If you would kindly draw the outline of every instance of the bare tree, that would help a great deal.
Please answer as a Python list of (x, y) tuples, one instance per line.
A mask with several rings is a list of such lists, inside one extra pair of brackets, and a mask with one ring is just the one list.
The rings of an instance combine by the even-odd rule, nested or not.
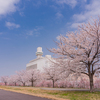
[(100, 18), (97, 20), (93, 20), (93, 22), (89, 22), (86, 24), (81, 24), (83, 25), (79, 26), (79, 30), (76, 32), (67, 33), (66, 36), (64, 36), (60, 35), (59, 37), (59, 41), (56, 42), (56, 44), (58, 48), (54, 48), (50, 49), (50, 52), (54, 53), (55, 54), (56, 54), (64, 59), (67, 59), (68, 63), (68, 66), (66, 68), (71, 72), (79, 74), (81, 73), (87, 75), (89, 77), (90, 85), (90, 92), (93, 92), (94, 88), (93, 82), (93, 78), (94, 74), (99, 73), (100, 71)]

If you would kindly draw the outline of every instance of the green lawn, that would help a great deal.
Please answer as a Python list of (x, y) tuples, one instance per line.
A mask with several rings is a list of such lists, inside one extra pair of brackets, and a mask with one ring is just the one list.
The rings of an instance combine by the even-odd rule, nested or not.
[(16, 92), (23, 93), (27, 94), (34, 95), (42, 97), (51, 98), (54, 100), (100, 100), (100, 92), (96, 92), (92, 93), (84, 91), (83, 92), (77, 91), (55, 91), (51, 90), (53, 91), (49, 90), (41, 90), (40, 88), (26, 87), (14, 87), (0, 86), (0, 89), (3, 89)]

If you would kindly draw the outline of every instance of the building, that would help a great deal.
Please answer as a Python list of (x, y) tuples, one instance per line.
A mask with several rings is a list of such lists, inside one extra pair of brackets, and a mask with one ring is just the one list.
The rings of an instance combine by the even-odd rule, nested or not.
[(41, 56), (43, 55), (42, 47), (38, 47), (37, 50), (36, 54), (37, 58), (30, 61), (26, 66), (26, 70), (39, 69), (41, 71), (45, 70), (44, 69), (44, 67), (49, 67), (50, 65), (50, 63), (51, 55), (45, 55), (45, 57)]

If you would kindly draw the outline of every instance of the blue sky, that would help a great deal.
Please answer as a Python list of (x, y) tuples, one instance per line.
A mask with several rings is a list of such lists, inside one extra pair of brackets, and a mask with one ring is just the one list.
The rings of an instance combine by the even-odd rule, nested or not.
[(51, 54), (47, 49), (48, 48), (56, 47), (54, 41), (56, 41), (58, 36), (61, 34), (65, 35), (67, 31), (75, 31), (77, 28), (77, 26), (84, 22), (86, 23), (88, 21), (92, 18), (96, 18), (99, 15), (100, 11), (100, 1), (98, 0), (0, 0), (0, 76), (5, 75), (11, 75), (15, 73), (15, 71), (18, 71), (26, 68), (26, 64), (31, 60), (36, 58), (35, 54), (37, 47), (42, 47), (44, 55)]

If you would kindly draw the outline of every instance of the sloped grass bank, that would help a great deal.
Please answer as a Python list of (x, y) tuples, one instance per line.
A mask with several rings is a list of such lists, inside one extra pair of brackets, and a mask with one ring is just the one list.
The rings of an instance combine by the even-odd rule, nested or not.
[(0, 89), (11, 91), (21, 93), (32, 95), (42, 97), (49, 98), (55, 100), (100, 100), (100, 92), (96, 92), (92, 93), (86, 91), (80, 92), (82, 91), (60, 91), (46, 90), (42, 90), (39, 88), (37, 88), (33, 87), (35, 88), (31, 87), (12, 87), (4, 86), (0, 86)]

